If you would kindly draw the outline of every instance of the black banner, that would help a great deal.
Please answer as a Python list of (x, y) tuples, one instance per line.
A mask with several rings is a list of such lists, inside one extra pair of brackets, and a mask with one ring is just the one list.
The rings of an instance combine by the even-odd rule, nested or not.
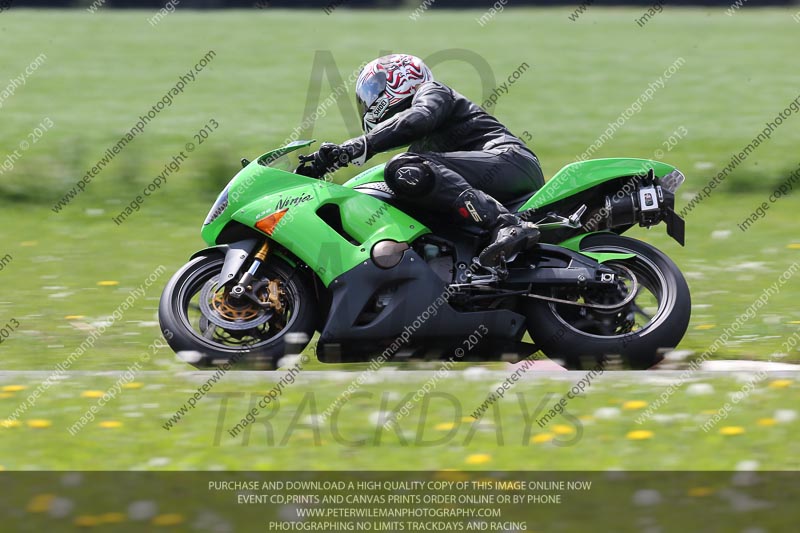
[(108, 526), (110, 531), (148, 531), (172, 525), (177, 531), (322, 531), (329, 532), (344, 531), (480, 531), (503, 532), (532, 531), (661, 531), (795, 531), (800, 512), (796, 504), (800, 495), (800, 475), (796, 472), (512, 472), (490, 471), (370, 472), (329, 471), (325, 472), (4, 472), (0, 475), (2, 531), (70, 531), (74, 528)]

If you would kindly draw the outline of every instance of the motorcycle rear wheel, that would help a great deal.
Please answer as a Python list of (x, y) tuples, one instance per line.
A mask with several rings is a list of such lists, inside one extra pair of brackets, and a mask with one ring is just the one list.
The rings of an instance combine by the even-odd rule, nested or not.
[(689, 289), (684, 277), (673, 261), (659, 250), (641, 241), (612, 234), (597, 234), (586, 237), (581, 244), (581, 251), (625, 253), (635, 254), (635, 258), (605, 262), (613, 269), (616, 264), (621, 285), (619, 295), (590, 296), (554, 289), (549, 296), (576, 301), (610, 304), (623, 301), (625, 287), (633, 287), (632, 280), (625, 280), (627, 271), (635, 276), (638, 290), (633, 300), (617, 309), (602, 311), (527, 297), (524, 307), (527, 318), (527, 328), (536, 345), (549, 357), (563, 360), (569, 368), (582, 369), (607, 359), (611, 356), (620, 356), (627, 367), (635, 369), (647, 369), (660, 362), (665, 352), (677, 346), (687, 330), (691, 312), (691, 301)]

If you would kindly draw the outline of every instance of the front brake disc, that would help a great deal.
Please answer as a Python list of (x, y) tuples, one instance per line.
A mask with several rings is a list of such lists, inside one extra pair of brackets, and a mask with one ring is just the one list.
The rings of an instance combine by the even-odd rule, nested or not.
[(248, 300), (242, 299), (243, 306), (234, 306), (227, 302), (227, 295), (218, 291), (218, 275), (208, 280), (201, 290), (199, 303), (200, 311), (207, 320), (223, 329), (237, 331), (253, 329), (267, 322), (273, 317), (274, 313), (258, 306)]

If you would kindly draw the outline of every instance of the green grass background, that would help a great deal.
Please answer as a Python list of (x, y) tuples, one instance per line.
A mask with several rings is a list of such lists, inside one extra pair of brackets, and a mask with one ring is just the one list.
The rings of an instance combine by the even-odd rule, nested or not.
[[(0, 181), (0, 254), (14, 257), (1, 271), (0, 324), (16, 318), (22, 327), (0, 346), (4, 370), (50, 370), (75, 349), (97, 322), (103, 320), (160, 264), (172, 273), (202, 244), (198, 230), (214, 196), (237, 170), (239, 157), (252, 158), (281, 143), (303, 119), (315, 53), (330, 53), (343, 77), (381, 51), (408, 51), (424, 58), (447, 49), (466, 49), (485, 59), (499, 83), (526, 61), (531, 67), (492, 111), (515, 132), (529, 131), (548, 178), (586, 149), (679, 56), (687, 63), (594, 157), (650, 157), (682, 125), (690, 134), (662, 158), (684, 170), (688, 180), (681, 192), (693, 194), (800, 92), (800, 74), (791, 58), (800, 37), (800, 28), (788, 11), (767, 9), (725, 16), (725, 12), (669, 8), (641, 29), (635, 24), (639, 9), (592, 9), (571, 23), (566, 9), (508, 9), (482, 28), (474, 21), (481, 13), (431, 10), (415, 23), (403, 12), (295, 12), (259, 10), (206, 14), (179, 11), (152, 28), (146, 11), (103, 13), (16, 10), (0, 15), (0, 89), (41, 52), (48, 61), (0, 109), (0, 161), (46, 116), (56, 124)], [(143, 415), (114, 430), (88, 429), (74, 440), (64, 432), (82, 403), (80, 390), (104, 388), (114, 382), (86, 376), (49, 392), (27, 416), (52, 420), (51, 428), (0, 429), (0, 448), (7, 468), (157, 468), (146, 461), (167, 455), (169, 468), (310, 468), (351, 467), (409, 468), (464, 467), (465, 450), (378, 448), (365, 452), (296, 444), (284, 448), (236, 447), (226, 454), (210, 446), (217, 407), (199, 407), (175, 434), (159, 428), (163, 418), (179, 407), (191, 387), (167, 374), (152, 378), (145, 389), (129, 391), (102, 416), (118, 419), (121, 406), (134, 401)], [(800, 118), (794, 116), (687, 219), (687, 248), (679, 248), (660, 228), (631, 232), (669, 253), (688, 276), (694, 304), (691, 327), (680, 347), (700, 353), (783, 271), (799, 258), (795, 194), (781, 200), (746, 234), (735, 228), (799, 162)], [(488, 467), (529, 468), (730, 468), (768, 444), (772, 452), (762, 462), (770, 468), (796, 467), (794, 444), (783, 426), (750, 432), (721, 452), (723, 440), (670, 429), (644, 444), (625, 441), (625, 427), (612, 426), (592, 435), (601, 448), (554, 449), (543, 455), (500, 447)], [(71, 368), (81, 370), (125, 370), (159, 335), (155, 310), (166, 275)], [(800, 360), (800, 352), (781, 353), (781, 343), (798, 330), (797, 282), (790, 282), (718, 355), (725, 358)], [(49, 207), (210, 48), (218, 54), (211, 64), (63, 213), (54, 214)], [(169, 182), (120, 228), (111, 221), (211, 117), (222, 125)], [(482, 97), (479, 73), (465, 61), (449, 60), (434, 67), (437, 77), (478, 102)], [(357, 131), (334, 108), (307, 133), (320, 140), (341, 141)], [(749, 405), (738, 411), (747, 425), (797, 398), (795, 387), (773, 391), (775, 405)], [(144, 368), (172, 372), (187, 369), (164, 350)], [(599, 403), (651, 393), (635, 386), (623, 394), (599, 393)], [(699, 412), (722, 403), (718, 396), (714, 406), (671, 403), (666, 412)], [(5, 401), (11, 411), (26, 392), (10, 392)], [(448, 383), (453, 393), (471, 395), (469, 385)], [(254, 388), (230, 376), (230, 390)], [(367, 424), (367, 415), (351, 420), (356, 429)], [(614, 442), (632, 446), (620, 457)], [(338, 383), (319, 384), (331, 396)], [(333, 89), (322, 79), (322, 99)], [(356, 172), (348, 168), (336, 180), (342, 181)], [(156, 404), (151, 417), (142, 404)], [(289, 405), (303, 393), (292, 390)], [(341, 100), (352, 107), (351, 92)]]

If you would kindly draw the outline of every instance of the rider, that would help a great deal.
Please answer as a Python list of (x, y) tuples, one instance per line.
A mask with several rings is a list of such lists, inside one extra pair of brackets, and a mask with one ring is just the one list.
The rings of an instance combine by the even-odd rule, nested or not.
[(351, 163), (362, 165), (375, 154), (410, 144), (409, 151), (395, 156), (386, 164), (384, 174), (386, 183), (398, 197), (433, 211), (451, 213), (463, 224), (474, 224), (491, 231), (492, 241), (478, 256), (483, 266), (498, 266), (503, 255), (506, 259), (536, 243), (539, 237), (537, 226), (514, 215), (499, 202), (518, 198), (541, 187), (544, 183), (542, 171), (536, 156), (502, 124), (468, 99), (442, 83), (435, 81), (429, 68), (417, 57), (405, 54), (393, 54), (376, 59), (365, 66), (356, 82), (356, 94), (365, 135), (346, 141), (339, 146), (329, 143), (322, 144), (315, 157), (325, 169), (334, 169), (341, 165), (332, 157), (338, 152), (344, 152)]

